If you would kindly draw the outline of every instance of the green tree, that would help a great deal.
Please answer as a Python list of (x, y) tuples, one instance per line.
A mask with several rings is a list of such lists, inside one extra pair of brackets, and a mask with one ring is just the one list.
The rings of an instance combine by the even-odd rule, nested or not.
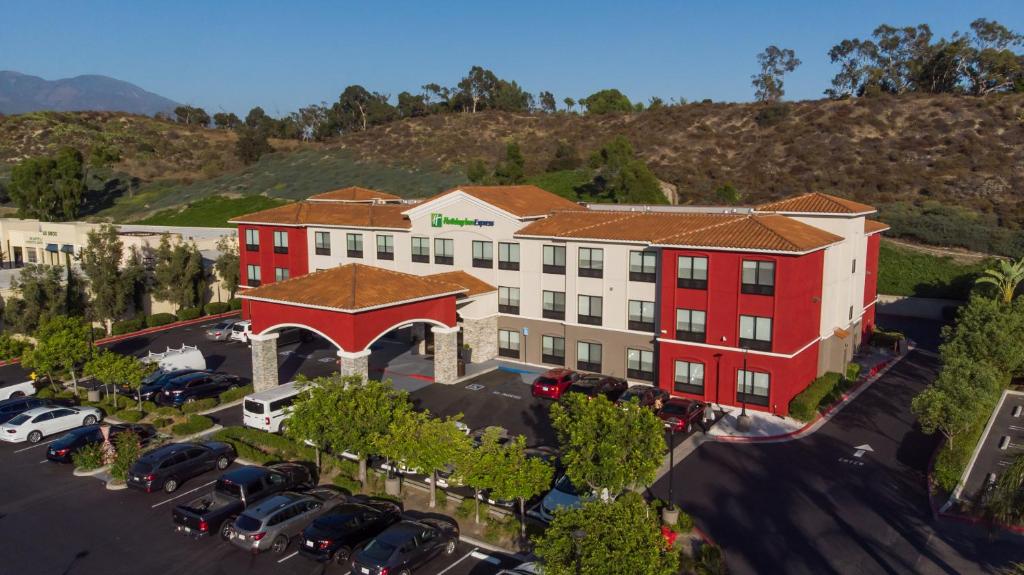
[(526, 538), (525, 509), (526, 501), (551, 487), (554, 470), (548, 463), (537, 457), (529, 457), (526, 452), (526, 438), (521, 435), (489, 452), (485, 459), (491, 476), (487, 482), (493, 496), (502, 499), (517, 501), (520, 513), (520, 537)]
[(493, 72), (478, 66), (472, 66), (467, 75), (460, 80), (458, 87), (460, 96), (469, 102), (469, 112), (475, 113), (492, 99), (499, 80)]
[(437, 472), (455, 463), (464, 457), (464, 450), (471, 449), (470, 438), (455, 425), (459, 418), (435, 418), (427, 411), (421, 412), (409, 411), (391, 421), (387, 434), (380, 437), (377, 443), (379, 452), (394, 462), (400, 462), (413, 469), (419, 469), (429, 475), (431, 480), (429, 508), (436, 508), (436, 494)]
[(179, 241), (172, 243), (169, 235), (163, 235), (155, 254), (153, 295), (159, 299), (174, 304), (178, 310), (202, 305), (205, 291), (205, 273), (201, 254), (194, 243), (186, 243)]
[(522, 183), (525, 179), (525, 160), (523, 156), (518, 143), (514, 142), (509, 142), (506, 146), (506, 158), (496, 166), (494, 173), (494, 182), (500, 185), (509, 185)]
[[(4, 309), (4, 322), (20, 333), (31, 334), (43, 323), (54, 317), (68, 314), (68, 297), (65, 278), (66, 271), (60, 266), (28, 265), (20, 271), (19, 275), (11, 280), (11, 289), (18, 293), (20, 297), (10, 299)], [(74, 292), (71, 297), (79, 300), (84, 298), (84, 294)], [(80, 288), (81, 283), (77, 282), (71, 287), (75, 289)], [(71, 307), (78, 307), (73, 303)]]
[(553, 113), (557, 111), (556, 99), (552, 93), (548, 91), (542, 91), (539, 95), (539, 99), (541, 110), (548, 113)]
[(479, 158), (473, 158), (467, 166), (466, 173), (467, 178), (471, 183), (480, 184), (485, 183), (488, 179), (489, 176), (487, 166), (483, 159)]
[(174, 111), (176, 121), (188, 125), (195, 125), (204, 127), (210, 124), (210, 116), (203, 108), (186, 105), (182, 105), (175, 108)]
[(726, 183), (715, 190), (714, 194), (717, 200), (721, 203), (728, 205), (737, 205), (743, 200), (743, 194), (730, 183)]
[(958, 358), (951, 360), (947, 358), (938, 379), (912, 400), (912, 411), (917, 417), (923, 431), (930, 434), (939, 430), (951, 445), (957, 436), (970, 430), (982, 411), (986, 411), (991, 404), (991, 400), (985, 400), (1002, 389), (1002, 375), (990, 365), (984, 362), (977, 362), (967, 358)]
[(37, 341), (35, 349), (25, 352), (22, 358), (22, 365), (37, 372), (45, 373), (51, 380), (54, 373), (65, 370), (72, 376), (73, 388), (77, 394), (78, 373), (81, 373), (81, 368), (89, 358), (92, 350), (90, 342), (91, 327), (77, 317), (56, 316), (41, 325), (35, 335)]
[(217, 275), (228, 290), (230, 298), (234, 298), (240, 284), (241, 278), (240, 258), (237, 238), (232, 236), (227, 236), (218, 240), (217, 247), (219, 254), (214, 263), (214, 268)]
[[(116, 387), (122, 386), (135, 391), (139, 390), (145, 377), (151, 371), (152, 366), (144, 363), (134, 356), (121, 354), (100, 348), (96, 351), (91, 358), (85, 363), (83, 373), (88, 376), (94, 377), (105, 386), (109, 395), (111, 386)], [(138, 410), (142, 412), (142, 403), (141, 394), (137, 394)]]
[(758, 73), (752, 76), (752, 84), (755, 89), (755, 96), (758, 101), (771, 103), (780, 101), (784, 95), (783, 82), (784, 75), (794, 71), (801, 63), (792, 49), (783, 49), (771, 44), (763, 52), (758, 54), (757, 58), (760, 69)]
[(1017, 525), (1024, 522), (1024, 455), (1017, 455), (1013, 461), (999, 476), (995, 484), (986, 495), (983, 503), (985, 515), (990, 521), (1011, 525)]
[(271, 153), (275, 150), (270, 144), (268, 140), (268, 132), (263, 129), (244, 126), (237, 129), (237, 139), (235, 145), (235, 152), (237, 157), (246, 165), (250, 165), (256, 162), (265, 154)]
[(426, 94), (414, 95), (406, 91), (404, 91), (398, 94), (398, 103), (397, 107), (399, 115), (404, 118), (427, 116), (430, 112)]
[(359, 85), (350, 85), (342, 92), (337, 103), (332, 106), (329, 116), (331, 124), (341, 132), (364, 131), (370, 126), (389, 122), (397, 117), (398, 111), (388, 103), (388, 96), (377, 92), (371, 92)]
[(602, 395), (592, 399), (580, 394), (569, 394), (551, 407), (552, 425), (557, 434), (567, 475), (575, 485), (588, 487), (603, 498), (615, 497), (626, 489), (651, 483), (666, 453), (663, 424), (651, 411), (634, 404), (619, 408)]
[(257, 129), (269, 134), (273, 129), (274, 120), (260, 107), (258, 106), (251, 109), (246, 116), (244, 120), (244, 125), (250, 128)]
[(554, 155), (545, 169), (549, 172), (568, 170), (574, 170), (578, 168), (583, 164), (576, 147), (566, 140), (562, 139), (557, 142)]
[(104, 144), (97, 144), (91, 149), (89, 157), (89, 164), (91, 168), (96, 169), (107, 167), (121, 161), (121, 154), (119, 149), (115, 146)]
[(580, 100), (580, 104), (586, 107), (587, 113), (597, 115), (620, 112), (629, 112), (633, 111), (633, 106), (629, 99), (617, 89), (605, 89), (594, 93)]
[(567, 112), (572, 112), (577, 102), (571, 97), (567, 97), (563, 99), (563, 102), (566, 106)]
[(603, 196), (605, 200), (616, 203), (657, 204), (664, 204), (668, 201), (661, 190), (660, 183), (644, 162), (636, 157), (631, 144), (624, 136), (617, 136), (590, 157), (590, 166), (598, 172), (595, 178), (594, 192)]
[[(545, 575), (576, 575), (581, 572), (590, 575), (674, 575), (679, 570), (679, 553), (668, 551), (658, 523), (656, 510), (646, 503), (638, 493), (628, 493), (613, 503), (606, 505), (595, 502), (584, 504), (582, 508), (558, 511), (545, 533), (536, 540), (535, 554), (543, 561)], [(582, 538), (577, 542), (576, 533), (582, 534)]]
[(503, 428), (494, 426), (490, 426), (485, 429), (478, 446), (463, 450), (455, 464), (459, 480), (474, 490), (475, 508), (475, 523), (480, 524), (480, 501), (482, 492), (493, 488), (497, 480), (496, 475), (499, 471), (495, 466), (501, 459), (499, 454), (502, 450)]
[(832, 88), (826, 90), (826, 94), (834, 98), (869, 95), (884, 93), (900, 94), (916, 89), (915, 79), (920, 65), (929, 51), (932, 35), (930, 28), (926, 25), (898, 28), (883, 24), (872, 31), (873, 40), (847, 39), (834, 46), (829, 52), (831, 63), (840, 65), (840, 70), (832, 81)]
[(102, 322), (109, 335), (111, 322), (118, 319), (134, 306), (135, 283), (138, 279), (133, 271), (121, 265), (124, 255), (124, 247), (114, 226), (108, 224), (89, 232), (87, 236), (87, 243), (81, 253), (81, 269), (89, 281), (92, 298), (90, 308), (92, 318)]
[(997, 300), (975, 296), (970, 299), (967, 305), (961, 307), (955, 327), (944, 327), (943, 336), (945, 342), (940, 349), (944, 362), (949, 362), (956, 358), (969, 358), (974, 361), (987, 362), (1002, 373), (1009, 374), (1017, 373), (1024, 369), (1024, 300), (1016, 299), (1009, 307)]
[(976, 284), (986, 284), (995, 286), (1002, 302), (1006, 304), (1011, 304), (1018, 287), (1024, 279), (1024, 257), (1017, 261), (1007, 260), (999, 260), (995, 268), (986, 269), (981, 277), (976, 280)]
[(13, 168), (11, 175), (9, 194), (18, 209), (20, 217), (35, 218), (45, 221), (64, 221), (76, 219), (83, 201), (85, 189), (84, 163), (81, 153), (74, 148), (64, 147), (59, 150), (54, 157), (26, 158)]
[(228, 129), (234, 129), (241, 125), (241, 120), (235, 113), (218, 112), (213, 115), (214, 124), (217, 128)]
[(115, 456), (110, 468), (110, 474), (117, 481), (122, 483), (126, 481), (128, 473), (131, 468), (138, 460), (142, 452), (140, 440), (138, 435), (130, 431), (117, 434), (113, 439), (115, 450)]

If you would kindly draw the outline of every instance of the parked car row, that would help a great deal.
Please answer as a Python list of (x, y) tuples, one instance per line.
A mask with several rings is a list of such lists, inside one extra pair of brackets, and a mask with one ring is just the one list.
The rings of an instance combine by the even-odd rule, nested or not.
[(144, 379), (140, 388), (135, 390), (124, 387), (118, 388), (117, 392), (137, 400), (150, 401), (163, 405), (179, 407), (184, 404), (204, 399), (217, 397), (223, 392), (243, 386), (244, 382), (236, 375), (202, 369), (181, 369), (172, 371), (155, 371)]

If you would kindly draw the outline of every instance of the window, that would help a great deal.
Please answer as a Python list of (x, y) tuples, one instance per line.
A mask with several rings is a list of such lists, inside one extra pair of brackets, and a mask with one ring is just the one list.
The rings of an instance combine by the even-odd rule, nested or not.
[(288, 235), (286, 231), (274, 231), (274, 253), (284, 254), (288, 253)]
[(688, 393), (700, 395), (704, 395), (704, 364), (684, 361), (675, 361), (674, 378), (674, 390), (678, 392)]
[(579, 248), (578, 263), (578, 275), (581, 277), (590, 277), (599, 278), (603, 277), (603, 249), (599, 248)]
[(493, 269), (493, 243), (489, 241), (472, 241), (472, 263), (473, 267)]
[(499, 250), (498, 259), (498, 268), (504, 270), (520, 270), (520, 252), (518, 243), (509, 243), (499, 242), (498, 246)]
[(627, 377), (647, 381), (654, 381), (653, 362), (653, 351), (645, 350), (627, 349)]
[(358, 258), (363, 258), (363, 235), (359, 233), (348, 233), (346, 236), (347, 257)]
[(245, 229), (245, 239), (246, 247), (247, 251), (258, 251), (259, 247), (259, 229)]
[(542, 362), (551, 364), (564, 365), (565, 361), (565, 340), (563, 337), (551, 336), (542, 336)]
[(429, 263), (430, 248), (429, 247), (429, 239), (425, 237), (411, 237), (412, 247), (411, 258), (413, 262)]
[(657, 254), (654, 252), (630, 251), (629, 265), (630, 281), (646, 282), (651, 283), (656, 281)]
[(259, 266), (254, 264), (247, 264), (247, 285), (254, 287), (259, 286), (261, 282), (261, 271)]
[(289, 269), (287, 268), (275, 267), (275, 281), (281, 281), (289, 279)]
[(508, 330), (498, 330), (498, 354), (503, 357), (509, 357), (518, 359), (520, 356), (520, 335), (518, 331)]
[(683, 309), (677, 309), (676, 318), (676, 338), (680, 340), (698, 342), (704, 342), (706, 338), (706, 311)]
[(376, 235), (377, 249), (377, 259), (382, 260), (394, 260), (394, 237), (391, 235)]
[(315, 251), (316, 255), (324, 255), (328, 256), (331, 255), (330, 232), (317, 231), (315, 234)]
[(857, 260), (853, 258), (851, 268), (851, 274), (856, 274), (857, 268)]
[(685, 256), (678, 257), (677, 283), (677, 287), (683, 288), (707, 290), (708, 261), (707, 257)]
[(764, 261), (754, 261), (744, 260), (742, 266), (742, 284), (741, 289), (742, 293), (749, 294), (774, 295), (774, 284), (775, 266), (774, 262)]
[(565, 316), (565, 292), (543, 291), (542, 296), (543, 303), (542, 316), (548, 319), (564, 320)]
[(584, 342), (578, 342), (577, 353), (577, 369), (600, 373), (601, 369), (602, 353), (602, 348), (601, 344)]
[(578, 299), (578, 323), (590, 325), (602, 325), (602, 297), (580, 295)]
[(520, 292), (519, 288), (513, 287), (498, 287), (498, 298), (499, 296), (498, 309), (499, 313), (515, 314), (518, 315), (520, 307)]
[(760, 372), (738, 370), (737, 385), (737, 402), (745, 402), (764, 406), (768, 405), (770, 382), (769, 374)]
[(556, 274), (565, 275), (565, 246), (543, 245), (543, 273)]
[(739, 338), (740, 346), (744, 348), (766, 351), (771, 351), (771, 342), (772, 318), (749, 316), (740, 316), (740, 336)]
[(654, 332), (654, 322), (655, 306), (654, 302), (650, 302), (634, 300), (628, 300), (628, 329), (637, 331)]
[(28, 263), (37, 263), (37, 252), (35, 248), (26, 248), (27, 257)]
[(454, 239), (446, 239), (438, 238), (434, 240), (434, 247), (435, 251), (434, 262), (437, 264), (452, 265), (454, 262)]

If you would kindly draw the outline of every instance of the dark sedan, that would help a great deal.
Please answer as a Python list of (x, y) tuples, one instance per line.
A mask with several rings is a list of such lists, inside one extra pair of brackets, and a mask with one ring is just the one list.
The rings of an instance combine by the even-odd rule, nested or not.
[(705, 403), (697, 400), (680, 398), (672, 398), (665, 403), (658, 415), (664, 422), (665, 428), (670, 428), (676, 432), (684, 432), (688, 433), (693, 430), (693, 425), (701, 422), (703, 416)]
[(648, 385), (635, 385), (630, 387), (621, 395), (616, 403), (620, 405), (623, 405), (633, 400), (637, 400), (640, 406), (648, 408), (655, 412), (655, 414), (659, 413), (665, 402), (669, 400), (670, 396), (665, 390)]
[(0, 424), (5, 423), (16, 416), (26, 411), (39, 407), (43, 407), (52, 404), (47, 400), (38, 398), (29, 396), (30, 397), (20, 397), (8, 399), (0, 401)]
[(118, 387), (118, 393), (125, 395), (137, 400), (140, 392), (142, 396), (142, 401), (156, 401), (156, 397), (170, 381), (182, 376), (198, 372), (201, 370), (185, 369), (182, 370), (167, 371), (157, 370), (149, 374), (143, 381), (138, 393), (134, 390), (126, 387)]
[(175, 491), (181, 483), (191, 478), (214, 469), (222, 470), (228, 467), (236, 457), (234, 449), (230, 444), (211, 441), (202, 443), (176, 443), (163, 446), (145, 454), (129, 469), (127, 483), (129, 487), (150, 492), (161, 489), (168, 493)]
[(566, 392), (581, 393), (591, 398), (602, 395), (613, 402), (617, 401), (622, 394), (627, 390), (628, 384), (625, 380), (609, 376), (594, 374), (588, 374), (583, 376), (578, 380), (570, 385)]
[[(63, 463), (69, 463), (76, 452), (90, 444), (102, 443), (103, 437), (99, 424), (75, 428), (48, 445), (46, 456), (48, 460)], [(129, 431), (135, 433), (139, 438), (142, 445), (148, 445), (157, 434), (157, 430), (151, 425), (141, 424), (111, 424), (110, 429), (110, 437), (112, 442), (119, 434)]]
[(355, 554), (352, 571), (355, 575), (379, 575), (405, 573), (411, 573), (441, 553), (448, 555), (453, 554), (458, 543), (459, 535), (458, 527), (453, 523), (435, 519), (423, 519), (418, 521), (404, 520), (391, 526), (369, 542), (364, 548)]
[(368, 500), (357, 502), (345, 503), (337, 506), (315, 520), (303, 530), (299, 548), (300, 555), (319, 562), (335, 561), (340, 565), (345, 566), (351, 558), (352, 552), (366, 542), (401, 520), (401, 509), (395, 504), (389, 501)]
[(244, 384), (238, 376), (224, 373), (194, 372), (170, 380), (156, 397), (156, 403), (178, 407), (184, 404), (207, 398), (214, 398), (226, 391), (240, 387)]

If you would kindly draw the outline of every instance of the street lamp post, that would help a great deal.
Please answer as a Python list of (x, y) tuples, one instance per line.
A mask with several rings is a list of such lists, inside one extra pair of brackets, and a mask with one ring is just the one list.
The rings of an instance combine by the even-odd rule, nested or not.
[(720, 390), (720, 365), (722, 357), (722, 353), (715, 353), (714, 357), (716, 361), (715, 371), (716, 387), (715, 400), (716, 406), (721, 413)]
[(668, 505), (662, 509), (662, 522), (667, 525), (674, 525), (678, 519), (679, 514), (674, 503), (674, 483), (673, 479), (674, 473), (674, 433), (679, 422), (677, 418), (672, 418), (668, 421), (669, 449), (669, 460), (670, 466), (668, 472)]
[(740, 383), (742, 390), (742, 394), (741, 403), (742, 407), (740, 416), (737, 419), (737, 429), (742, 432), (750, 431), (752, 421), (746, 411), (747, 395), (749, 387), (748, 382), (747, 360), (748, 350), (745, 346), (744, 348), (742, 376)]

